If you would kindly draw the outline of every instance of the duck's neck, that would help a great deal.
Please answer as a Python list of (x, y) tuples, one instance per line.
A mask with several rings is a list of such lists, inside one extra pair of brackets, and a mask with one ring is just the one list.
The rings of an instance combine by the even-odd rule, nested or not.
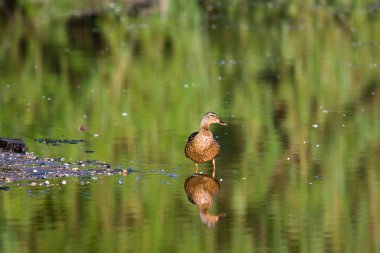
[(202, 121), (200, 125), (200, 130), (203, 130), (201, 129), (208, 131), (209, 131), (210, 124), (206, 122)]
[(210, 131), (209, 126), (210, 125), (205, 125), (207, 126), (202, 126), (200, 127), (200, 131), (203, 131), (201, 130), (206, 131)]

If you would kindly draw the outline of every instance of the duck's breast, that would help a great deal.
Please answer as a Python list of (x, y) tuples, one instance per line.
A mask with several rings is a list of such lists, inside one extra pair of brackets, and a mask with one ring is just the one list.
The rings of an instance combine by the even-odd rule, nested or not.
[(190, 136), (188, 141), (185, 147), (185, 152), (186, 156), (196, 162), (203, 162), (208, 161), (213, 159), (218, 155), (220, 150), (220, 146), (214, 138), (211, 132), (201, 132), (197, 133), (194, 133)]

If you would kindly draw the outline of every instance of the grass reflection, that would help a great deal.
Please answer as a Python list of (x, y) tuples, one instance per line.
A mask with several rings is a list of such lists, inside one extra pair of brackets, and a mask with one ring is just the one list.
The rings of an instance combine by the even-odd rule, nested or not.
[[(62, 157), (76, 161), (84, 158), (84, 150), (95, 150), (88, 158), (106, 161), (114, 165), (136, 166), (140, 172), (123, 178), (125, 184), (119, 185), (116, 177), (106, 177), (100, 181), (82, 185), (80, 181), (69, 182), (69, 187), (11, 187), (10, 192), (1, 192), (0, 252), (125, 252), (198, 251), (219, 252), (226, 251), (249, 252), (380, 252), (380, 217), (379, 177), (380, 101), (378, 62), (379, 21), (378, 12), (364, 1), (348, 4), (335, 2), (332, 6), (293, 3), (269, 4), (238, 1), (229, 9), (207, 0), (211, 7), (202, 9), (193, 2), (173, 4), (165, 19), (158, 14), (133, 17), (111, 11), (76, 14), (76, 10), (86, 9), (87, 5), (70, 1), (63, 3), (18, 1), (15, 9), (7, 14), (7, 19), (1, 18), (0, 65), (0, 131), (3, 136), (25, 138), (31, 151), (43, 157)], [(194, 130), (201, 114), (211, 110), (216, 112), (229, 123), (228, 129), (216, 129), (222, 149), (218, 162), (218, 173), (224, 179), (218, 199), (213, 205), (215, 212), (224, 211), (229, 214), (211, 230), (205, 229), (184, 195), (183, 184), (192, 165), (182, 154), (188, 133)], [(35, 138), (86, 139), (85, 145), (64, 145), (53, 149), (35, 142)], [(181, 166), (178, 178), (171, 179), (150, 170)], [(78, 131), (78, 126), (86, 126), (87, 131)], [(1, 12), (5, 13), (5, 5), (0, 5)], [(108, 4), (100, 2), (99, 10)]]

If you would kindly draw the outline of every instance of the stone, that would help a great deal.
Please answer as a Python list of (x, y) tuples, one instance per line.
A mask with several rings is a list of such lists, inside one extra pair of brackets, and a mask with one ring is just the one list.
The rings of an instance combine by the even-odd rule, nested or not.
[(27, 150), (27, 147), (23, 140), (21, 139), (4, 138), (0, 137), (0, 152), (4, 151), (16, 153), (20, 153), (25, 154)]

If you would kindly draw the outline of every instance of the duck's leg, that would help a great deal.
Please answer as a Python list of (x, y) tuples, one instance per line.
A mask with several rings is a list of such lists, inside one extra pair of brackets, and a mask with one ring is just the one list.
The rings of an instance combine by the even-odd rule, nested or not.
[(216, 164), (215, 159), (212, 160), (213, 168), (213, 173), (212, 174), (213, 178), (215, 178)]
[(198, 172), (198, 164), (196, 163), (195, 162), (196, 168), (195, 174), (199, 173)]

